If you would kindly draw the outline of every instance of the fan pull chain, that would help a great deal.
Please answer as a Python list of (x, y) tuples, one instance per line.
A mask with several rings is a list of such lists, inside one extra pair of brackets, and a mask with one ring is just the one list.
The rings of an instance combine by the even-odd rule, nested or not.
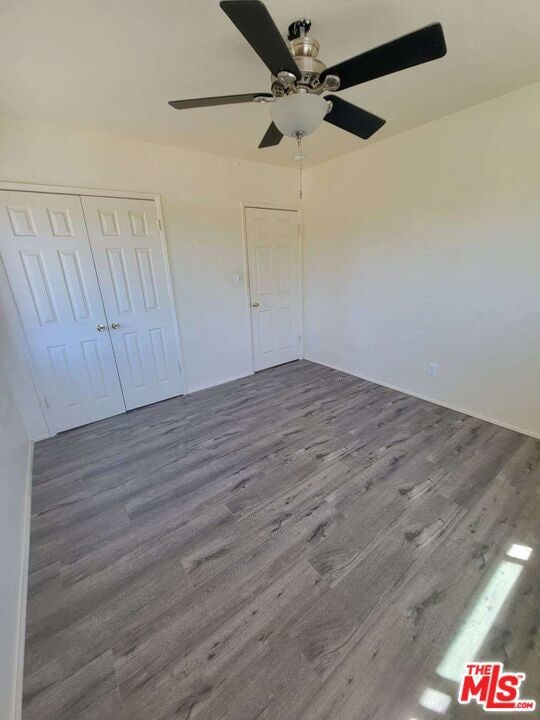
[(299, 199), (302, 200), (303, 198), (303, 174), (302, 159), (300, 159), (299, 164), (300, 173), (299, 184)]
[(302, 200), (303, 198), (303, 163), (304, 155), (302, 143), (303, 133), (301, 132), (296, 132), (297, 148), (297, 153), (295, 156), (295, 160), (299, 162), (299, 169), (300, 173), (299, 178), (299, 199)]

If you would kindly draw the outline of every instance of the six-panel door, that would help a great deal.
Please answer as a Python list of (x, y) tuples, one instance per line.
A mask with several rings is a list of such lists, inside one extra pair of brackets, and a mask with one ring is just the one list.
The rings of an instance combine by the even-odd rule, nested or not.
[(300, 358), (299, 253), (299, 226), (298, 213), (294, 211), (254, 208), (246, 208), (246, 225), (254, 358), (255, 370), (260, 370)]
[(175, 320), (169, 297), (166, 272), (156, 209), (154, 201), (93, 197), (83, 197), (82, 201), (91, 244), (127, 409), (131, 409), (182, 394), (182, 383), (175, 329)]
[[(106, 329), (106, 318), (96, 276), (79, 196), (38, 193), (0, 191), (0, 250), (28, 343), (33, 362), (55, 429), (60, 431), (124, 412), (125, 408), (109, 335)], [(98, 326), (105, 328), (100, 333)]]

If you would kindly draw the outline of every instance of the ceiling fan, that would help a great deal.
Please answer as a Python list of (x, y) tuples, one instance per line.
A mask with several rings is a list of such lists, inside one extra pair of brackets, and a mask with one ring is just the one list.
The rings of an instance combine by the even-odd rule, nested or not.
[(308, 35), (311, 25), (310, 19), (299, 19), (288, 27), (288, 46), (280, 33), (265, 5), (259, 0), (222, 0), (219, 5), (256, 52), (271, 72), (271, 92), (250, 93), (173, 101), (169, 103), (176, 110), (248, 102), (272, 103), (271, 112), (272, 121), (260, 143), (259, 149), (278, 145), (284, 135), (294, 137), (300, 142), (303, 137), (315, 131), (324, 120), (363, 139), (368, 139), (385, 124), (385, 120), (331, 93), (349, 88), (376, 78), (440, 58), (446, 54), (446, 45), (441, 23), (432, 24), (330, 67), (326, 67), (318, 57), (319, 45), (317, 40)]

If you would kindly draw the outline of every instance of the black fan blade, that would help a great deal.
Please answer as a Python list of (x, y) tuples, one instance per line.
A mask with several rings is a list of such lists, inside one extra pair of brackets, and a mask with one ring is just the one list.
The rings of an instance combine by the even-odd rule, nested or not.
[(276, 125), (272, 122), (268, 128), (260, 143), (258, 147), (260, 148), (264, 148), (278, 145), (283, 138), (283, 134), (279, 130)]
[(447, 51), (443, 30), (440, 23), (435, 23), (361, 54), (348, 60), (326, 69), (321, 76), (322, 81), (327, 74), (337, 75), (340, 79), (340, 90), (345, 89), (376, 78), (402, 70), (443, 57)]
[(280, 71), (284, 70), (294, 74), (298, 80), (301, 76), (300, 72), (283, 38), (264, 4), (259, 0), (222, 0), (220, 6), (270, 70), (273, 75), (277, 76)]
[(333, 106), (331, 111), (323, 118), (328, 122), (342, 129), (358, 136), (364, 139), (368, 139), (385, 124), (385, 120), (354, 105), (334, 95), (329, 95), (324, 98), (331, 101)]
[(169, 105), (176, 109), (185, 109), (232, 104), (252, 102), (257, 97), (272, 97), (271, 93), (251, 93), (211, 97), (190, 99), (184, 100), (169, 101)]

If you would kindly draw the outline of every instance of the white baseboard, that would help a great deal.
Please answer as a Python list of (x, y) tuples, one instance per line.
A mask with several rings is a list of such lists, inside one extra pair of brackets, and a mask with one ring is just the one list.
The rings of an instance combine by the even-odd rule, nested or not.
[(417, 393), (408, 389), (402, 388), (377, 379), (358, 374), (346, 369), (315, 358), (306, 356), (306, 360), (316, 363), (358, 378), (417, 398), (449, 409), (501, 427), (540, 440), (540, 433), (536, 433), (530, 430), (527, 430), (506, 422), (483, 415), (469, 409), (447, 403), (429, 396)]
[(222, 385), (233, 381), (246, 378), (251, 376), (255, 373), (251, 372), (248, 372), (228, 377), (218, 382), (198, 385), (191, 387), (186, 391), (186, 395), (190, 395), (190, 394)]
[(14, 691), (15, 705), (13, 712), (13, 720), (21, 720), (22, 714), (23, 683), (24, 673), (24, 658), (27, 602), (30, 538), (31, 516), (31, 502), (34, 448), (34, 442), (30, 441), (26, 476), (25, 481), (25, 499), (24, 516), (22, 561), (20, 585), (20, 608), (18, 622), (18, 648), (16, 666), (15, 687)]
[(33, 443), (39, 442), (43, 440), (48, 439), (57, 435), (57, 434), (58, 433), (54, 432), (48, 435), (43, 435), (32, 438), (31, 439)]

